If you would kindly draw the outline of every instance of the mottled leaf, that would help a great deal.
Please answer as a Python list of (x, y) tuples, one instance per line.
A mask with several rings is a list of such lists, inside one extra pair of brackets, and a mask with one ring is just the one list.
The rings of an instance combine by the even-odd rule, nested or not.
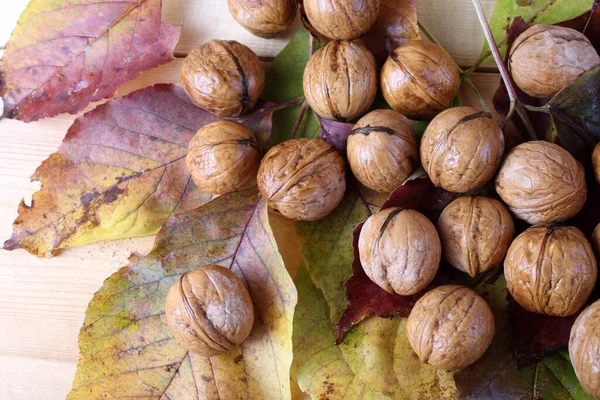
[[(12, 237), (4, 245), (5, 249), (23, 248), (38, 256), (49, 256), (58, 249), (78, 246), (94, 242), (149, 235), (156, 233), (164, 221), (179, 210), (196, 208), (212, 197), (197, 189), (186, 169), (185, 162), (188, 142), (199, 128), (218, 118), (192, 105), (178, 85), (158, 85), (137, 91), (125, 97), (115, 99), (78, 118), (70, 128), (59, 150), (42, 163), (31, 178), (41, 182), (43, 188), (34, 194), (31, 206), (21, 202)], [(275, 108), (275, 104), (263, 102), (252, 113), (239, 120), (252, 128), (261, 143), (265, 143), (270, 132), (272, 112)]]
[(28, 122), (65, 112), (76, 113), (92, 102), (111, 97), (122, 84), (138, 76), (141, 72), (173, 60), (173, 51), (182, 29), (161, 21), (162, 0), (101, 1), (95, 0), (82, 0), (75, 2), (64, 0), (32, 0), (23, 13), (7, 45), (2, 60), (3, 72), (0, 76), (0, 94), (4, 102), (4, 116), (15, 118)]
[[(145, 257), (135, 254), (130, 258), (130, 264), (109, 277), (90, 303), (79, 339), (80, 359), (72, 390), (67, 399), (143, 398), (152, 399), (290, 399), (289, 374), (292, 357), (292, 319), (297, 297), (295, 288), (284, 266), (268, 223), (267, 205), (253, 186), (245, 190), (224, 195), (197, 209), (180, 213), (168, 220), (158, 234), (153, 251)], [(169, 288), (183, 273), (207, 264), (218, 264), (230, 269), (247, 283), (255, 308), (255, 323), (249, 337), (230, 353), (208, 358), (187, 352), (178, 345), (168, 329), (164, 312), (165, 299)]]

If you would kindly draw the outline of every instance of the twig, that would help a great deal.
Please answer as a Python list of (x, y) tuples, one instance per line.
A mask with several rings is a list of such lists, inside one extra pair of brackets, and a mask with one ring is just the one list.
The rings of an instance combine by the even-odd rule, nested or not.
[(519, 114), (532, 140), (536, 140), (537, 138), (530, 120), (526, 112), (519, 102), (509, 74), (500, 54), (492, 33), (488, 22), (479, 0), (472, 0), (474, 6), (480, 23), (483, 29), (487, 41), (502, 78), (507, 90), (510, 100), (510, 109), (501, 127), (504, 127), (510, 120), (515, 111)]
[(477, 88), (474, 84), (470, 79), (467, 73), (464, 73), (462, 76), (463, 81), (470, 86), (474, 94), (486, 112), (487, 112), (491, 114), (491, 111), (484, 100)]
[(294, 139), (304, 118), (304, 116), (308, 108), (308, 104), (304, 100), (303, 102), (300, 111), (290, 136), (290, 139)]

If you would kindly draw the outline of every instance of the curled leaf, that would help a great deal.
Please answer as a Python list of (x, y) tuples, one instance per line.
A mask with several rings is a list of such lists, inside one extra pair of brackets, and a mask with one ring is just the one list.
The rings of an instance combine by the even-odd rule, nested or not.
[(320, 125), (320, 129), (318, 138), (327, 142), (337, 149), (342, 155), (346, 156), (346, 149), (347, 141), (354, 124), (324, 119), (317, 117)]
[[(113, 100), (78, 118), (69, 129), (59, 150), (42, 163), (31, 178), (41, 182), (43, 188), (34, 194), (31, 206), (21, 202), (18, 216), (13, 224), (13, 236), (3, 244), (5, 249), (23, 248), (38, 256), (50, 256), (58, 249), (78, 246), (94, 242), (150, 235), (156, 233), (164, 221), (180, 210), (195, 208), (210, 200), (211, 196), (197, 189), (187, 171), (185, 164), (188, 143), (199, 128), (218, 118), (192, 105), (178, 85), (156, 85)], [(275, 104), (263, 102), (258, 105), (254, 112), (238, 120), (253, 129), (261, 145), (265, 143), (270, 132), (272, 112), (276, 108)]]
[[(267, 398), (290, 399), (289, 372), (292, 359), (292, 321), (297, 294), (280, 256), (268, 220), (267, 206), (256, 190), (256, 186), (242, 191), (224, 195), (197, 209), (180, 213), (168, 220), (158, 234), (154, 248), (148, 256), (132, 255), (130, 264), (109, 277), (90, 303), (79, 339), (80, 358), (73, 387), (67, 399), (142, 398), (187, 399), (215, 399), (232, 398), (263, 399)], [(219, 264), (232, 270), (247, 284), (255, 309), (255, 324), (249, 337), (232, 352), (208, 358), (187, 352), (178, 345), (167, 327), (164, 311), (165, 298), (170, 287), (183, 273), (207, 264)]]
[(141, 72), (173, 60), (173, 51), (182, 29), (161, 21), (162, 0), (114, 1), (83, 0), (75, 3), (65, 0), (50, 1), (42, 0), (32, 0), (22, 15), (6, 47), (2, 60), (3, 72), (0, 76), (0, 95), (4, 102), (4, 116), (29, 122), (66, 112), (75, 113), (82, 110), (91, 102), (111, 97), (122, 84), (138, 76)]

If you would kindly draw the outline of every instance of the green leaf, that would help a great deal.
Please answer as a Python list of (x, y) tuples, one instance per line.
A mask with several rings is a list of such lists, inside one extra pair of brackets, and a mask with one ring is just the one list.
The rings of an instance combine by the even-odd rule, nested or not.
[[(502, 56), (504, 59), (507, 49), (507, 32), (514, 18), (520, 16), (530, 25), (539, 24), (553, 24), (576, 17), (590, 10), (595, 0), (498, 0), (496, 4), (490, 20), (490, 26), (495, 40)], [(493, 61), (487, 42), (486, 41), (480, 59), (483, 62), (489, 62)]]
[[(295, 288), (284, 266), (269, 225), (266, 201), (259, 196), (256, 186), (245, 190), (224, 195), (197, 209), (178, 214), (167, 221), (157, 236), (154, 248), (148, 256), (132, 255), (130, 264), (109, 277), (90, 303), (79, 339), (80, 358), (73, 387), (67, 399), (143, 398), (204, 399), (244, 398), (249, 399), (290, 399), (289, 375), (292, 358), (292, 319), (297, 297)], [(168, 329), (164, 312), (165, 297), (170, 287), (183, 273), (207, 264), (218, 264), (229, 268), (247, 283), (254, 304), (256, 319), (250, 337), (230, 353), (208, 358), (187, 352), (178, 345)]]

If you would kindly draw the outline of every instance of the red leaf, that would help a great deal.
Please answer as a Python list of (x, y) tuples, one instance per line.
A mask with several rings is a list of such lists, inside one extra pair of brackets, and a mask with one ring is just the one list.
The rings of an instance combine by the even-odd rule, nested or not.
[(350, 123), (341, 122), (325, 119), (318, 117), (318, 120), (320, 125), (320, 129), (318, 138), (327, 142), (337, 149), (342, 155), (346, 156), (346, 149), (347, 141), (354, 124)]
[(138, 76), (141, 72), (173, 60), (173, 50), (178, 40), (181, 29), (161, 21), (162, 0), (114, 1), (83, 0), (77, 5), (65, 0), (50, 1), (44, 0), (32, 0), (23, 14), (8, 43), (2, 61), (3, 73), (0, 77), (0, 94), (4, 101), (4, 116), (29, 122), (66, 112), (76, 113), (92, 102), (111, 97), (122, 84)]

